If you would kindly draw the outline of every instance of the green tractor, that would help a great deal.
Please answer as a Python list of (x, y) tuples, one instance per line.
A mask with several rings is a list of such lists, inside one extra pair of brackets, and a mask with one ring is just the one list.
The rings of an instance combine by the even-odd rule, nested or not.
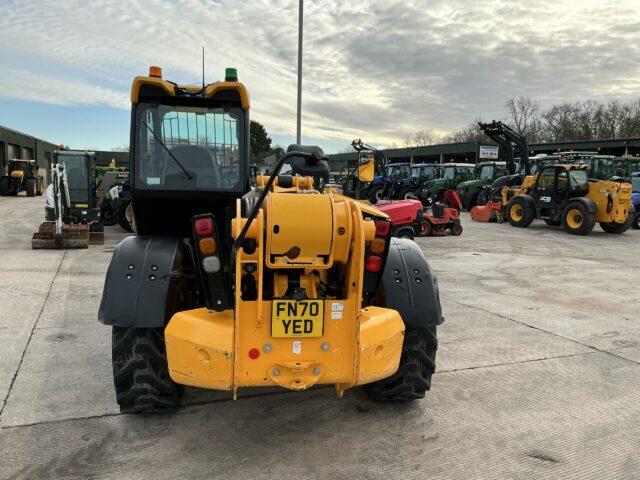
[(418, 192), (418, 198), (424, 202), (434, 198), (438, 201), (443, 200), (443, 195), (446, 190), (456, 190), (458, 184), (472, 179), (474, 174), (475, 164), (469, 163), (450, 163), (444, 164), (439, 178), (425, 182), (421, 191)]
[(507, 175), (507, 162), (487, 161), (489, 162), (482, 162), (477, 164), (474, 170), (474, 179), (459, 183), (456, 189), (462, 203), (463, 208), (469, 211), (478, 204), (478, 199), (483, 189), (498, 178)]

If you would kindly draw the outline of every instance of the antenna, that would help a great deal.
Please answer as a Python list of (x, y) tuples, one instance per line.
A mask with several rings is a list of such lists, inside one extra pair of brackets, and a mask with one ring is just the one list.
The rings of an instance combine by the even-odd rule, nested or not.
[(203, 97), (205, 94), (205, 48), (203, 44), (202, 51), (202, 91)]

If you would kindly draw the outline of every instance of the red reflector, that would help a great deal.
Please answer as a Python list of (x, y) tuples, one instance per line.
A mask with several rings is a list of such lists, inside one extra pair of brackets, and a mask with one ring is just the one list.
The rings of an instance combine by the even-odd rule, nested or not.
[(376, 226), (376, 235), (381, 236), (387, 236), (389, 232), (390, 228), (390, 224), (388, 221), (384, 220), (379, 220), (375, 222)]
[(199, 235), (208, 235), (212, 233), (213, 229), (213, 223), (211, 217), (204, 217), (196, 220), (194, 226), (195, 232)]
[(248, 354), (250, 359), (256, 359), (260, 356), (260, 352), (257, 348), (253, 348), (249, 350)]
[(380, 271), (382, 264), (382, 258), (376, 255), (371, 255), (366, 258), (365, 263), (365, 269), (368, 271), (372, 272), (376, 272)]

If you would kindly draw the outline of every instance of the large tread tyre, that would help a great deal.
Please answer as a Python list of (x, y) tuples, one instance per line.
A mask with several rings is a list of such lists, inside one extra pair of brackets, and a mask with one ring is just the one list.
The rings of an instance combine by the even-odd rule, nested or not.
[(39, 178), (38, 181), (38, 185), (36, 195), (38, 196), (42, 196), (46, 187), (45, 188), (44, 180), (43, 178)]
[(112, 333), (112, 359), (114, 382), (117, 400), (122, 413), (164, 412), (173, 411), (178, 407), (183, 388), (170, 378), (166, 356), (165, 342), (162, 328), (114, 327)]
[(131, 202), (127, 202), (118, 206), (117, 211), (117, 222), (122, 229), (130, 233), (134, 231), (127, 215), (127, 210)]
[(417, 193), (413, 190), (415, 189), (407, 188), (406, 188), (402, 190), (401, 191), (398, 197), (398, 198), (402, 200), (409, 200), (407, 199), (416, 200), (418, 199)]
[(25, 182), (25, 187), (26, 195), (29, 197), (35, 197), (37, 193), (38, 186), (38, 182), (36, 178), (27, 178)]
[(411, 226), (405, 225), (395, 229), (391, 235), (399, 238), (403, 238), (411, 240), (415, 240), (414, 239), (416, 235), (416, 230)]
[(527, 204), (526, 199), (519, 197), (513, 197), (508, 203), (506, 209), (506, 216), (509, 223), (515, 227), (526, 228), (531, 224), (535, 216), (533, 211)]
[(464, 209), (470, 212), (472, 208), (478, 204), (478, 201), (479, 193), (475, 193), (470, 197), (468, 199), (465, 203)]
[(592, 231), (595, 225), (595, 214), (590, 213), (588, 209), (584, 204), (577, 202), (573, 202), (566, 206), (562, 215), (562, 226), (567, 233), (575, 235), (587, 235)]
[(407, 402), (424, 398), (425, 394), (431, 387), (431, 380), (436, 368), (435, 360), (438, 342), (437, 337), (437, 328), (434, 326), (426, 328), (406, 328), (402, 352), (398, 370), (389, 377), (367, 385), (366, 390), (370, 397), (377, 402)]
[(633, 219), (631, 223), (631, 228), (636, 230), (640, 230), (640, 212), (636, 212), (633, 216)]
[(10, 188), (10, 181), (8, 177), (4, 177), (0, 178), (0, 196), (7, 196), (11, 195)]
[(618, 223), (612, 222), (613, 223), (600, 222), (600, 226), (604, 232), (614, 234), (621, 234), (625, 232), (631, 228), (632, 224), (632, 215), (629, 215), (626, 220), (622, 223)]
[(372, 204), (377, 204), (378, 201), (382, 199), (383, 187), (384, 189), (383, 185), (374, 185), (369, 191), (369, 202)]
[(118, 217), (117, 213), (112, 204), (104, 203), (101, 208), (101, 216), (100, 214), (101, 221), (104, 226), (113, 226), (118, 223)]

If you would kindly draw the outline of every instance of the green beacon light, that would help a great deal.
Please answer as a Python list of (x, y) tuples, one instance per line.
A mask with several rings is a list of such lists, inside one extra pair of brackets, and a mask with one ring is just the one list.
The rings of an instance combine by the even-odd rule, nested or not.
[(225, 81), (230, 82), (237, 82), (238, 80), (237, 69), (235, 68), (226, 68), (225, 73)]

